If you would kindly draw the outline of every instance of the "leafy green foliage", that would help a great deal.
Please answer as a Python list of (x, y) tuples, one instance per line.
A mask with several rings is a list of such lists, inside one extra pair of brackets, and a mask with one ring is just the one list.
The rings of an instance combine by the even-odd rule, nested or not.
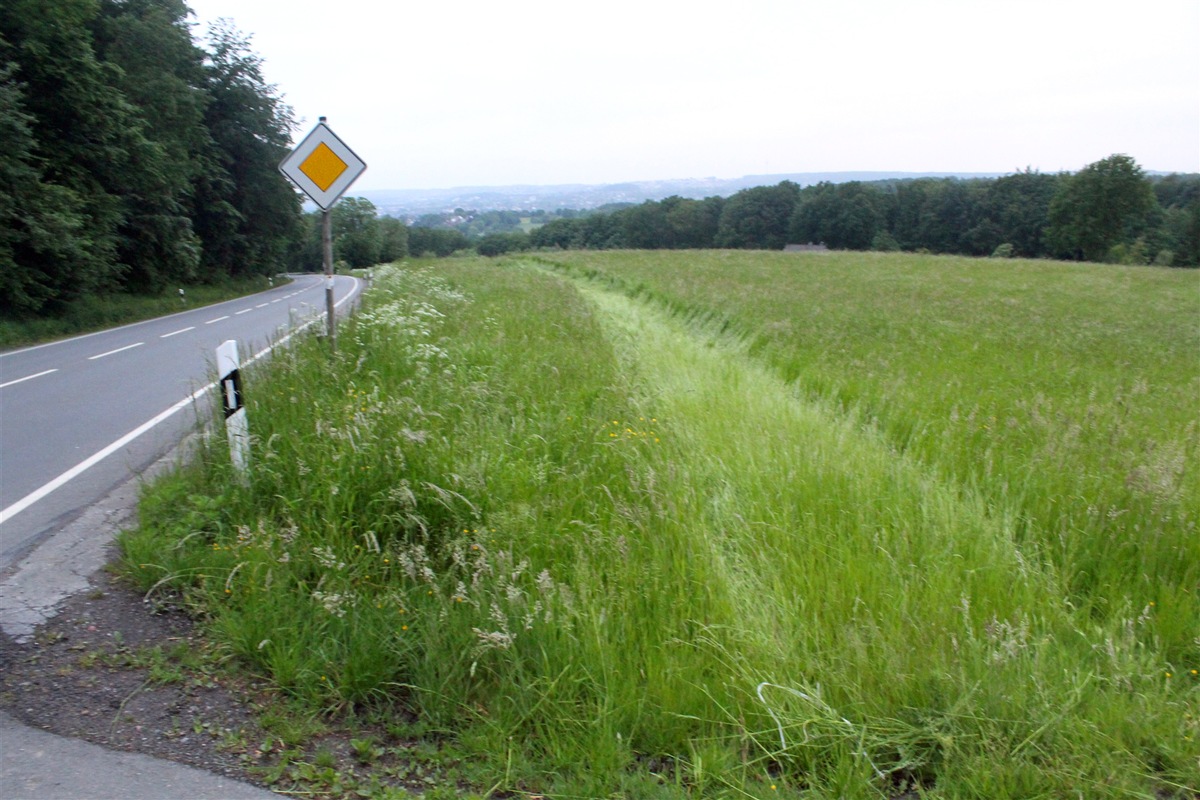
[(196, 225), (205, 244), (204, 260), (209, 269), (231, 275), (264, 274), (279, 270), (290, 243), (299, 235), (300, 197), (280, 175), (277, 166), (288, 151), (290, 133), (294, 126), (291, 108), (284, 105), (275, 88), (263, 80), (260, 58), (249, 49), (249, 39), (225, 22), (218, 22), (210, 31), (206, 88), (212, 99), (206, 111), (205, 121), (215, 144), (216, 162), (220, 169), (207, 175), (197, 189)]
[(465, 250), (470, 246), (466, 236), (458, 230), (449, 230), (416, 226), (408, 229), (408, 251), (415, 256), (434, 255), (440, 257), (446, 257), (460, 250)]
[(403, 221), (390, 217), (384, 217), (379, 220), (381, 245), (379, 259), (380, 263), (389, 263), (400, 260), (408, 255), (408, 229)]
[(820, 183), (811, 191), (802, 192), (789, 226), (789, 241), (800, 243), (821, 242), (834, 249), (870, 250), (883, 224), (878, 193), (867, 189), (860, 181), (838, 184)]
[[(32, 129), (33, 118), (24, 111), (23, 88), (14, 78), (16, 65), (11, 62), (0, 67), (0, 147), (7, 156), (0, 161), (0, 307), (15, 314), (35, 311), (70, 291), (71, 274), (62, 274), (73, 265), (87, 265), (92, 257), (85, 248), (86, 240), (79, 235), (84, 223), (84, 204), (77, 193), (66, 187), (44, 180), (44, 171), (36, 157), (36, 143)], [(0, 37), (0, 52), (6, 51), (5, 42)]]
[(116, 87), (137, 111), (146, 141), (135, 154), (137, 168), (129, 172), (130, 184), (121, 191), (125, 208), (117, 259), (130, 267), (123, 285), (136, 292), (161, 291), (168, 284), (193, 283), (199, 275), (201, 244), (191, 225), (191, 186), (205, 167), (201, 156), (211, 144), (202, 121), (207, 95), (194, 89), (203, 82), (202, 56), (192, 42), (186, 23), (187, 8), (181, 3), (168, 0), (105, 1), (91, 26), (97, 57), (115, 67)]
[(757, 187), (740, 191), (724, 203), (719, 221), (715, 244), (722, 247), (762, 249), (782, 249), (787, 242), (789, 221), (799, 198), (800, 189), (796, 184), (785, 181), (773, 187)]
[[(39, 296), (43, 303), (68, 300), (87, 292), (115, 288), (128, 268), (116, 260), (122, 219), (121, 193), (137, 170), (133, 160), (147, 145), (138, 118), (111, 83), (117, 71), (96, 59), (87, 25), (96, 14), (96, 6), (86, 0), (68, 0), (48, 8), (32, 0), (18, 0), (0, 6), (0, 34), (7, 43), (0, 59), (16, 66), (11, 74), (32, 140), (27, 153), (39, 166), (41, 183), (60, 188), (41, 194), (40, 201), (61, 201), (64, 214), (58, 215), (57, 231), (71, 234), (76, 247), (37, 246), (45, 240), (38, 224), (27, 224), (14, 255), (26, 256), (13, 266), (26, 271), (24, 283), (40, 283), (38, 290), (24, 292), (24, 304)], [(35, 252), (60, 258), (36, 266), (25, 260)], [(69, 252), (82, 256), (78, 262), (64, 258)], [(16, 305), (5, 297), (4, 306)]]
[(503, 233), (489, 234), (481, 238), (475, 245), (476, 251), (480, 256), (493, 257), (510, 253), (524, 251), (530, 249), (530, 237), (526, 234), (519, 232)]
[(112, 291), (157, 292), (179, 284), (277, 272), (299, 228), (299, 200), (275, 169), (288, 144), (294, 122), (272, 87), (262, 81), (260, 62), (241, 35), (226, 25), (212, 31), (209, 52), (194, 45), (187, 23), (188, 8), (179, 0), (66, 0), (48, 6), (31, 0), (15, 0), (0, 6), (0, 139), (7, 155), (0, 169), (0, 275), (0, 308), (15, 315), (44, 315), (63, 310), (75, 297)]
[[(994, 180), (926, 179), (813, 185), (800, 189), (790, 183), (744, 190), (727, 199), (689, 200), (677, 197), (573, 217), (560, 216), (531, 232), (531, 246), (544, 249), (693, 248), (781, 249), (784, 243), (822, 243), (834, 249), (919, 251), (987, 256), (1007, 242), (1018, 257), (1057, 257), (1167, 266), (1200, 266), (1200, 175), (1178, 175), (1147, 179), (1127, 156), (1114, 156), (1084, 169), (1079, 176), (1041, 174), (1028, 169)], [(1127, 213), (1102, 212), (1106, 202), (1113, 210), (1123, 193), (1137, 207)], [(1079, 235), (1096, 240), (1084, 248)], [(1091, 199), (1114, 198), (1089, 207)], [(1120, 187), (1116, 177), (1127, 172)]]
[(1141, 169), (1128, 155), (1114, 155), (1088, 166), (1064, 181), (1053, 198), (1049, 208), (1047, 237), (1057, 255), (1092, 261), (1104, 260), (1111, 248), (1119, 244), (1129, 244), (1146, 229), (1149, 215), (1157, 205), (1154, 194)]
[(382, 229), (376, 215), (376, 208), (371, 202), (363, 198), (342, 198), (331, 210), (331, 229), (335, 261), (343, 261), (355, 268), (364, 268), (380, 263), (383, 243)]

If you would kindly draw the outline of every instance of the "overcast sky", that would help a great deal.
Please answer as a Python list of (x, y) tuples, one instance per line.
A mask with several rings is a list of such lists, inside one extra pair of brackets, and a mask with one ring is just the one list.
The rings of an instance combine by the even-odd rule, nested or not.
[(632, 180), (849, 170), (1004, 172), (1031, 167), (1044, 172), (1073, 171), (1114, 153), (1128, 153), (1146, 170), (1200, 172), (1200, 0), (1004, 0), (869, 2), (862, 0), (609, 0), (605, 2), (461, 0), (185, 0), (195, 12), (200, 36), (216, 17), (231, 18), (265, 62), (264, 71), (302, 120), (297, 142), (321, 117), (369, 164), (355, 189), (441, 188), (466, 185), (608, 183)]

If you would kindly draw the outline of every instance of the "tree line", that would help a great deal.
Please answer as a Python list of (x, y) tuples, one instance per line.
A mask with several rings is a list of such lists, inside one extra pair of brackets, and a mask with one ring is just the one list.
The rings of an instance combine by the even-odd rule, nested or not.
[(677, 196), (577, 218), (553, 220), (527, 234), (516, 231), (485, 236), (475, 243), (481, 254), (492, 255), (526, 249), (700, 248), (781, 249), (788, 243), (820, 243), (834, 249), (926, 252), (1186, 266), (1200, 266), (1200, 175), (1147, 176), (1131, 157), (1117, 154), (1089, 165), (1074, 174), (1047, 174), (1028, 170), (995, 179), (922, 179), (818, 184), (802, 188), (791, 182), (745, 189), (727, 198), (686, 199)]
[[(486, 257), (537, 249), (684, 249), (693, 248), (782, 249), (787, 243), (819, 243), (834, 249), (922, 252), (1185, 266), (1200, 266), (1200, 175), (1147, 176), (1131, 157), (1117, 154), (1087, 166), (1078, 173), (1043, 174), (1029, 169), (995, 179), (919, 179), (817, 184), (803, 188), (791, 182), (745, 189), (727, 198), (688, 199), (676, 196), (659, 201), (607, 206), (591, 212), (560, 209), (553, 212), (473, 211), (462, 210), (421, 216), (410, 226), (390, 217), (377, 218), (374, 205), (362, 198), (343, 199), (333, 210), (334, 257), (354, 268), (412, 255), (444, 256), (471, 249)], [(319, 214), (310, 214), (303, 269), (321, 269)]]
[(118, 291), (153, 293), (170, 286), (275, 272), (286, 267), (302, 237), (303, 218), (299, 198), (277, 171), (295, 126), (292, 111), (263, 77), (260, 58), (251, 51), (248, 39), (224, 20), (210, 28), (205, 48), (193, 41), (183, 0), (5, 0), (0, 5), (0, 181), (0, 311), (17, 316), (56, 313), (77, 296)]

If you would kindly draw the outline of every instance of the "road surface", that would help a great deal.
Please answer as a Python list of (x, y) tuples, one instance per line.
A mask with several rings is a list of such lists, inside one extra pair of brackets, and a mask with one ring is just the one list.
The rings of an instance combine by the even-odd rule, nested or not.
[[(215, 379), (215, 350), (224, 340), (237, 340), (242, 364), (312, 316), (325, 314), (324, 277), (301, 274), (292, 283), (255, 295), (93, 334), (0, 354), (0, 571), (8, 567), (56, 530), (170, 450), (195, 425), (211, 394), (201, 390)], [(349, 276), (336, 277), (335, 298), (340, 310), (360, 291), (360, 281)]]

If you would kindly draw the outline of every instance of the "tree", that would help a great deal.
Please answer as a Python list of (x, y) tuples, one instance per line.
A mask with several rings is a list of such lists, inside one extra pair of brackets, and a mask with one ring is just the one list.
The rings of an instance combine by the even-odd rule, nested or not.
[(341, 198), (332, 209), (330, 222), (335, 260), (344, 261), (352, 267), (363, 268), (380, 263), (382, 248), (382, 232), (377, 218), (376, 207), (370, 201), (360, 197)]
[(1157, 206), (1153, 191), (1142, 170), (1131, 157), (1121, 154), (1117, 154), (1089, 165), (1073, 176), (1065, 178), (1051, 202), (1048, 215), (1047, 239), (1055, 255), (1076, 260), (1102, 261), (1115, 244), (1131, 244), (1147, 228), (1148, 216)]
[(1173, 208), (1187, 208), (1200, 202), (1200, 174), (1182, 174), (1174, 173), (1169, 175), (1153, 177), (1149, 179), (1159, 205), (1164, 209)]
[(786, 244), (790, 219), (794, 208), (799, 198), (799, 186), (791, 181), (784, 181), (775, 186), (756, 187), (739, 191), (726, 201), (722, 210), (715, 243), (720, 247), (781, 250)]
[[(0, 309), (7, 314), (27, 314), (39, 311), (62, 291), (59, 283), (73, 264), (87, 264), (89, 255), (84, 248), (86, 240), (79, 235), (85, 223), (83, 202), (74, 192), (65, 187), (46, 182), (36, 154), (37, 145), (32, 131), (33, 117), (25, 112), (22, 85), (14, 80), (16, 64), (0, 64), (0, 152), (6, 154), (0, 160)], [(0, 52), (6, 43), (0, 37)]]
[(455, 251), (466, 249), (470, 244), (461, 231), (414, 226), (408, 230), (408, 245), (409, 253), (415, 257), (427, 256), (431, 254), (440, 257), (446, 257), (452, 255)]
[(1200, 201), (1191, 205), (1189, 211), (1181, 211), (1178, 217), (1178, 225), (1179, 229), (1175, 246), (1173, 264), (1181, 266), (1200, 266)]
[(289, 271), (318, 272), (323, 271), (324, 259), (322, 236), (322, 212), (314, 211), (302, 215), (299, 234), (291, 243), (286, 256)]
[(402, 220), (386, 216), (379, 219), (381, 242), (381, 248), (379, 259), (380, 263), (388, 263), (402, 259), (408, 255), (408, 229)]
[(887, 227), (903, 251), (914, 251), (923, 248), (921, 224), (923, 212), (929, 190), (936, 182), (930, 179), (903, 180), (894, 184), (892, 190), (893, 200), (889, 209)]
[(666, 221), (671, 233), (674, 246), (682, 248), (709, 248), (714, 246), (718, 231), (720, 218), (725, 198), (713, 196), (700, 201), (680, 198), (668, 198), (662, 202), (666, 208)]
[(155, 292), (179, 283), (237, 274), (267, 273), (281, 267), (302, 241), (300, 201), (275, 169), (290, 144), (291, 112), (261, 76), (261, 60), (248, 50), (248, 41), (224, 22), (210, 32), (211, 53), (193, 43), (183, 0), (4, 0), (0, 8), (0, 308), (22, 314), (54, 313), (78, 296), (119, 290)]
[(1014, 255), (1027, 258), (1041, 257), (1048, 254), (1044, 234), (1048, 219), (1050, 204), (1058, 189), (1061, 178), (1056, 175), (1044, 174), (1028, 169), (996, 179), (988, 188), (985, 202), (988, 217), (997, 225), (1001, 241), (1012, 245)]
[[(43, 207), (42, 222), (55, 218), (60, 224), (54, 227), (71, 241), (56, 245), (48, 240), (35, 215), (28, 218), (23, 235), (25, 246), (14, 251), (25, 274), (24, 307), (38, 312), (84, 294), (118, 288), (127, 269), (119, 260), (120, 229), (126, 218), (122, 192), (153, 178), (144, 171), (142, 158), (155, 159), (134, 109), (113, 85), (120, 72), (96, 58), (88, 25), (97, 15), (97, 4), (88, 0), (62, 0), (48, 5), (38, 0), (6, 0), (0, 6), (0, 66), (7, 65), (8, 104), (17, 104), (28, 136), (22, 145), (25, 164), (34, 167), (47, 191), (40, 193), (40, 200), (62, 207), (64, 214), (53, 214), (53, 207)], [(32, 260), (36, 251), (47, 260)], [(9, 135), (23, 136), (13, 129)]]
[(476, 250), (479, 255), (487, 257), (494, 257), (513, 252), (520, 252), (530, 249), (530, 238), (528, 234), (520, 231), (502, 233), (492, 233), (481, 238), (476, 244)]
[(622, 227), (614, 214), (599, 212), (585, 217), (579, 221), (579, 229), (581, 237), (581, 244), (583, 248), (600, 250), (609, 249), (617, 249), (625, 246)]
[(180, 0), (100, 0), (99, 11), (91, 26), (96, 53), (104, 61), (117, 67), (114, 84), (137, 111), (147, 143), (139, 148), (137, 179), (121, 190), (126, 210), (117, 257), (130, 268), (124, 281), (129, 289), (154, 292), (170, 284), (195, 280), (200, 262), (201, 244), (192, 227), (193, 183), (205, 167), (205, 156), (211, 152), (212, 141), (203, 120), (208, 98), (204, 88), (203, 53), (194, 45), (186, 21), (188, 9)]
[(283, 267), (290, 244), (301, 235), (301, 204), (299, 195), (280, 176), (276, 166), (289, 151), (291, 131), (296, 127), (291, 110), (262, 76), (262, 60), (249, 49), (249, 40), (224, 19), (209, 29), (209, 50), (206, 68), (206, 87), (211, 99), (205, 110), (205, 121), (214, 142), (214, 157), (196, 186), (195, 226), (204, 245), (203, 262), (209, 274), (269, 274)]
[(582, 243), (581, 221), (577, 219), (560, 219), (553, 220), (534, 230), (531, 234), (531, 245), (536, 248), (544, 248), (571, 249), (581, 247)]
[(617, 212), (613, 216), (621, 228), (621, 238), (625, 246), (637, 249), (655, 249), (670, 248), (674, 246), (673, 236), (667, 221), (665, 202), (647, 201), (639, 205)]
[(823, 243), (834, 249), (871, 250), (879, 232), (883, 229), (884, 217), (880, 210), (882, 197), (878, 189), (860, 182), (851, 182), (835, 185), (827, 181), (802, 190), (789, 227), (789, 240), (800, 243), (806, 242)]
[(1151, 248), (1155, 251), (1154, 264), (1177, 266), (1200, 266), (1200, 174), (1172, 174), (1166, 176), (1150, 178), (1151, 184), (1162, 213), (1162, 220), (1147, 237)]

